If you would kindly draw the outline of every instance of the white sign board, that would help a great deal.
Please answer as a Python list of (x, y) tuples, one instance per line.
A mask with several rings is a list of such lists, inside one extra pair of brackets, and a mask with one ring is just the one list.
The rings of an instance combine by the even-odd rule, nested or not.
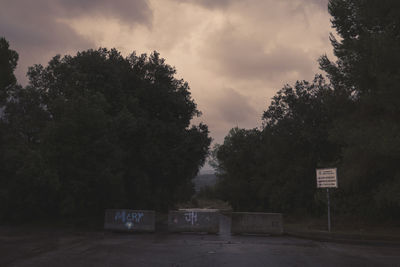
[(316, 169), (317, 185), (318, 188), (329, 188), (338, 187), (337, 184), (337, 168), (328, 168), (324, 169)]

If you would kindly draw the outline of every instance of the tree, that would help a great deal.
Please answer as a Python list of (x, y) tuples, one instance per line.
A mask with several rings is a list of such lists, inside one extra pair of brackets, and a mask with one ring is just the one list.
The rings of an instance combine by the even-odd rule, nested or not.
[(391, 192), (399, 189), (400, 179), (400, 173), (395, 166), (399, 160), (400, 144), (398, 136), (400, 129), (398, 118), (400, 111), (400, 92), (397, 87), (400, 82), (399, 66), (400, 62), (400, 23), (399, 19), (400, 5), (398, 1), (380, 1), (364, 0), (360, 1), (340, 0), (331, 0), (329, 4), (329, 12), (333, 16), (332, 23), (339, 35), (340, 41), (331, 36), (331, 40), (337, 61), (333, 62), (325, 56), (321, 57), (319, 61), (321, 69), (326, 71), (336, 91), (346, 92), (352, 104), (342, 116), (338, 116), (331, 132), (332, 139), (339, 140), (344, 144), (341, 179), (341, 185), (347, 190), (348, 202), (358, 203), (351, 212), (360, 212), (359, 206), (366, 208), (360, 210), (366, 214), (377, 213), (386, 215), (399, 213), (400, 205), (400, 196)]
[(315, 185), (315, 168), (323, 164), (332, 164), (339, 160), (340, 144), (329, 141), (329, 130), (337, 111), (335, 107), (337, 99), (335, 93), (319, 74), (312, 83), (304, 81), (296, 83), (294, 87), (287, 85), (274, 96), (270, 106), (264, 113), (263, 118), (264, 122), (262, 130), (256, 130), (232, 129), (222, 145), (217, 146), (215, 153), (218, 163), (220, 181), (218, 189), (223, 198), (231, 203), (235, 209), (258, 210), (297, 213), (318, 213), (319, 203), (315, 201), (316, 190)]
[[(10, 129), (7, 139), (10, 150), (6, 155), (16, 163), (3, 167), (2, 171), (8, 173), (7, 191), (17, 193), (24, 193), (29, 184), (36, 189), (26, 197), (22, 194), (17, 198), (7, 195), (10, 210), (2, 213), (21, 213), (25, 204), (31, 200), (37, 214), (61, 216), (81, 216), (102, 215), (105, 208), (166, 209), (173, 206), (176, 202), (190, 198), (193, 191), (192, 181), (207, 155), (210, 142), (207, 126), (203, 124), (190, 126), (190, 119), (200, 114), (190, 94), (188, 83), (174, 77), (176, 71), (155, 52), (149, 56), (132, 54), (125, 58), (115, 49), (102, 49), (79, 52), (76, 56), (54, 57), (47, 66), (37, 65), (30, 68), (28, 73), (29, 83), (27, 87), (14, 90), (13, 95), (6, 104), (4, 126)], [(14, 148), (22, 148), (16, 153)]]
[(396, 165), (400, 158), (400, 125), (398, 119), (400, 112), (400, 92), (398, 88), (400, 81), (400, 29), (400, 5), (398, 1), (350, 0), (330, 0), (329, 11), (333, 17), (332, 22), (339, 35), (338, 39), (331, 35), (331, 40), (337, 60), (333, 62), (325, 55), (319, 59), (320, 68), (327, 73), (331, 84), (327, 84), (322, 76), (317, 76), (313, 82), (297, 82), (294, 87), (286, 86), (273, 97), (271, 104), (263, 115), (263, 129), (255, 137), (244, 129), (232, 131), (214, 153), (217, 157), (221, 180), (220, 184), (228, 188), (234, 186), (248, 190), (242, 195), (231, 189), (232, 195), (221, 195), (238, 206), (242, 203), (250, 203), (247, 208), (258, 209), (259, 205), (265, 210), (295, 213), (318, 213), (320, 209), (320, 198), (315, 187), (315, 167), (339, 167), (339, 189), (335, 191), (335, 202), (340, 212), (351, 215), (366, 216), (370, 218), (398, 218), (400, 211), (400, 173)]
[(220, 197), (230, 203), (235, 210), (249, 211), (254, 210), (262, 210), (262, 205), (259, 201), (257, 192), (260, 185), (259, 175), (260, 151), (259, 147), (261, 135), (260, 131), (256, 129), (249, 130), (233, 128), (225, 138), (223, 144), (215, 147), (214, 152), (218, 164), (219, 174), (218, 172), (219, 181), (217, 185), (217, 191)]
[(13, 50), (9, 49), (9, 43), (4, 37), (0, 37), (0, 105), (3, 105), (8, 95), (7, 94), (10, 86), (16, 85), (16, 79), (13, 73), (17, 65), (18, 58), (18, 54)]
[(23, 88), (17, 84), (13, 73), (17, 64), (18, 54), (9, 48), (8, 42), (2, 37), (0, 43), (1, 89), (0, 128), (0, 147), (2, 152), (0, 156), (0, 218), (15, 219), (39, 216), (53, 209), (57, 185), (57, 175), (47, 168), (46, 162), (40, 152), (41, 132), (48, 118), (47, 114), (41, 105), (41, 98), (37, 91), (31, 88)]
[[(175, 69), (171, 67), (155, 52), (149, 58), (145, 55), (137, 56), (133, 54), (124, 59), (117, 50), (100, 49), (96, 51), (91, 50), (79, 53), (75, 57), (67, 56), (63, 58), (56, 57), (50, 62), (48, 67), (36, 66), (29, 71), (30, 84), (44, 94), (43, 98), (52, 119), (46, 130), (45, 150), (51, 163), (60, 175), (65, 209), (75, 211), (79, 208), (83, 212), (89, 208), (101, 209), (107, 206), (126, 205), (133, 208), (147, 208), (166, 209), (178, 201), (190, 197), (193, 189), (191, 182), (206, 157), (210, 140), (206, 126), (202, 125), (189, 127), (191, 118), (199, 113), (194, 102), (190, 97), (188, 83), (174, 78)], [(120, 195), (125, 195), (125, 200), (121, 202)]]

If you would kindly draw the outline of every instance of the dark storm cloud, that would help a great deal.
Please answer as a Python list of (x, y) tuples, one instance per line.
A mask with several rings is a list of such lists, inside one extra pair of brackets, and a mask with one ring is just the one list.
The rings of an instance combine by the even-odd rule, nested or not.
[(329, 0), (304, 0), (304, 1), (312, 3), (316, 5), (322, 9), (327, 10), (328, 8), (328, 4)]
[(21, 55), (16, 73), (20, 83), (26, 83), (26, 78), (24, 77), (28, 66), (38, 63), (45, 63), (53, 56), (59, 53), (61, 54), (73, 51), (91, 48), (95, 48), (94, 42), (82, 37), (66, 24), (61, 22), (60, 19), (66, 18), (70, 19), (85, 16), (101, 16), (109, 18), (114, 18), (129, 24), (141, 24), (150, 25), (152, 14), (150, 8), (145, 0), (132, 1), (108, 1), (104, 0), (100, 1), (56, 0), (41, 0), (29, 1), (1, 0), (0, 17), (0, 36), (4, 36), (10, 43), (11, 48), (15, 50)]
[(69, 27), (61, 23), (56, 21), (54, 17), (41, 11), (37, 16), (35, 12), (23, 14), (19, 13), (18, 8), (12, 9), (8, 7), (8, 11), (0, 10), (0, 35), (5, 37), (10, 43), (10, 47), (18, 52), (20, 56), (16, 73), (19, 82), (24, 84), (27, 81), (25, 76), (28, 66), (39, 63), (45, 63), (53, 56), (58, 53), (65, 53), (69, 50), (86, 49), (93, 46), (93, 43), (78, 35)]
[(252, 107), (251, 102), (249, 98), (241, 94), (233, 89), (229, 88), (221, 90), (220, 95), (216, 97), (214, 105), (216, 109), (216, 116), (220, 118), (220, 120), (230, 124), (244, 124), (249, 121), (252, 121), (258, 115), (256, 110)]
[(205, 120), (211, 132), (215, 143), (222, 143), (224, 137), (232, 127), (238, 126), (242, 128), (254, 128), (255, 126), (260, 124), (260, 112), (255, 107), (252, 99), (249, 97), (241, 93), (238, 89), (224, 88), (214, 92), (207, 100), (207, 104), (204, 108), (204, 112), (202, 118), (194, 121), (194, 124), (198, 123), (203, 120)]
[(267, 80), (271, 81), (282, 78), (292, 73), (302, 74), (306, 77), (312, 75), (312, 71), (316, 58), (294, 45), (291, 46), (279, 45), (269, 49), (264, 49), (263, 43), (256, 40), (245, 39), (246, 37), (236, 33), (232, 30), (224, 30), (214, 35), (207, 49), (212, 55), (213, 64), (218, 72), (226, 76), (238, 79), (248, 79)]
[(261, 112), (266, 109), (266, 104), (283, 84), (292, 83), (299, 79), (311, 79), (318, 70), (317, 58), (331, 49), (328, 37), (331, 29), (327, 9), (327, 0), (150, 0), (123, 0), (0, 0), (0, 36), (5, 36), (10, 42), (11, 47), (21, 55), (17, 74), (20, 83), (24, 83), (23, 78), (28, 66), (38, 63), (46, 64), (49, 59), (57, 54), (73, 54), (77, 51), (100, 46), (116, 47), (123, 53), (128, 53), (134, 49), (141, 52), (159, 51), (169, 64), (176, 66), (179, 76), (190, 83), (193, 95), (204, 115), (197, 120), (207, 123), (216, 142), (221, 142), (230, 129), (235, 126), (253, 128), (260, 125)]
[[(257, 0), (186, 0), (182, 1), (180, 0), (176, 0), (174, 1), (179, 1), (183, 3), (189, 3), (204, 7), (205, 8), (211, 9), (220, 8), (226, 8), (233, 4), (238, 3), (249, 5), (251, 5), (261, 2)], [(298, 0), (299, 3), (307, 5), (308, 4), (313, 4), (323, 9), (327, 10), (328, 2), (330, 0)], [(294, 2), (295, 0), (282, 0), (290, 3), (290, 1)], [(266, 0), (261, 0), (264, 1)]]
[(150, 24), (151, 22), (152, 13), (150, 8), (146, 0), (136, 0), (132, 1), (120, 0), (99, 0), (95, 1), (91, 0), (60, 0), (56, 1), (51, 1), (57, 3), (57, 8), (61, 11), (73, 16), (85, 14), (92, 14), (97, 15), (108, 16), (120, 19), (126, 22), (133, 23)]
[[(183, 3), (189, 3), (204, 7), (205, 8), (213, 9), (216, 8), (225, 8), (232, 4), (233, 3), (238, 1), (240, 0), (187, 0), (182, 2)], [(175, 0), (178, 1), (180, 0)]]

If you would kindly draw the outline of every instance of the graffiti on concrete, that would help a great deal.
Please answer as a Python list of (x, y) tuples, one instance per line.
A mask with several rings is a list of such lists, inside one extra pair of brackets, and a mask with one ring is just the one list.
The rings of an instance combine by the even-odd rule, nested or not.
[(193, 212), (187, 212), (184, 214), (186, 222), (191, 223), (193, 226), (196, 221), (197, 223), (197, 213), (192, 211)]
[(115, 213), (114, 221), (117, 223), (120, 222), (124, 224), (129, 229), (133, 228), (135, 224), (136, 222), (136, 224), (141, 222), (144, 216), (144, 213), (142, 212), (127, 212), (123, 210), (124, 211), (119, 211)]

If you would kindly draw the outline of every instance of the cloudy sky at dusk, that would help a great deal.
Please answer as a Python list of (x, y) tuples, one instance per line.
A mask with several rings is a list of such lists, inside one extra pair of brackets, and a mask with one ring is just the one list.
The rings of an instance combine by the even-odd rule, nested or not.
[(215, 142), (220, 143), (231, 127), (253, 128), (261, 125), (261, 113), (268, 107), (271, 97), (285, 84), (292, 84), (297, 80), (311, 80), (318, 71), (317, 57), (325, 53), (331, 56), (332, 51), (329, 41), (329, 33), (333, 31), (327, 9), (327, 0), (152, 0), (96, 0), (0, 0), (0, 36), (4, 36), (10, 43), (11, 48), (17, 51), (20, 56), (17, 77), (20, 83), (26, 84), (27, 80), (25, 76), (28, 67), (36, 63), (46, 64), (53, 55), (75, 54), (79, 50), (101, 47), (116, 48), (126, 55), (135, 50), (138, 54), (158, 51), (167, 63), (176, 67), (178, 78), (182, 78), (188, 82), (191, 88), (192, 95), (204, 115), (199, 119), (195, 119), (194, 124), (203, 121), (208, 125)]

